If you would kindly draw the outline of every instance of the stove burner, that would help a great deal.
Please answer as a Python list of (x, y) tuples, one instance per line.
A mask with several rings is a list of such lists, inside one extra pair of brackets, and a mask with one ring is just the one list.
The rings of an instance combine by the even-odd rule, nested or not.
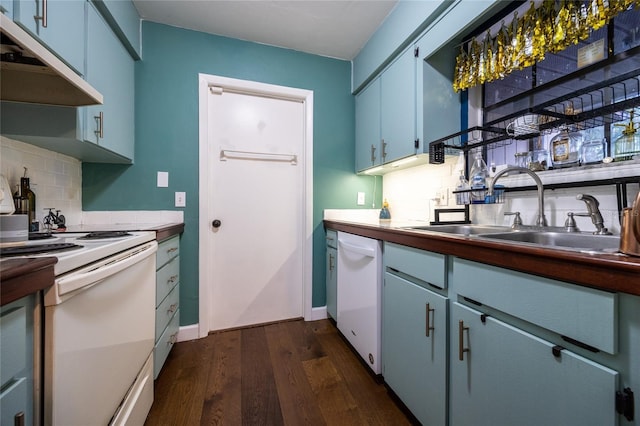
[(55, 238), (51, 233), (31, 232), (30, 231), (28, 238), (29, 241), (36, 240), (41, 240)]
[(23, 255), (44, 253), (49, 252), (56, 252), (78, 248), (82, 248), (83, 246), (71, 243), (60, 243), (56, 244), (46, 244), (26, 246), (10, 247), (0, 248), (0, 255), (5, 256), (16, 256)]
[(89, 233), (82, 237), (76, 238), (79, 240), (87, 240), (102, 239), (115, 238), (119, 238), (127, 236), (133, 235), (125, 231), (98, 231)]

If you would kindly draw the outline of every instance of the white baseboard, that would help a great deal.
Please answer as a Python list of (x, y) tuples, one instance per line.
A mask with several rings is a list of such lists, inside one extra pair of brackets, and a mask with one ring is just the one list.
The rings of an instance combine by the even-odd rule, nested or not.
[(186, 326), (181, 326), (178, 333), (177, 340), (179, 342), (185, 341), (194, 340), (199, 338), (199, 324), (193, 324)]
[(312, 321), (324, 319), (328, 318), (327, 313), (326, 306), (321, 306), (323, 307), (312, 307), (311, 316), (310, 321)]

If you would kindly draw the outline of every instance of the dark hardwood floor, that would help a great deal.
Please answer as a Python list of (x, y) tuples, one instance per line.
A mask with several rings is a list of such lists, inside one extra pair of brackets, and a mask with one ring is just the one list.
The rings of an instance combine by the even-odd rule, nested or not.
[(175, 344), (155, 385), (155, 400), (145, 425), (409, 425), (411, 421), (396, 404), (383, 384), (379, 383), (356, 356), (330, 320), (307, 322), (297, 320), (211, 334), (207, 338)]

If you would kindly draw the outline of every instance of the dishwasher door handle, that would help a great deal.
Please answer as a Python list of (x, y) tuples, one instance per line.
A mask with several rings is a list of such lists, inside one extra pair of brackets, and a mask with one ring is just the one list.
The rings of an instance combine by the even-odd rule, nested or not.
[(340, 246), (347, 251), (349, 251), (368, 257), (375, 258), (376, 251), (374, 248), (364, 247), (347, 243), (339, 239), (338, 241)]

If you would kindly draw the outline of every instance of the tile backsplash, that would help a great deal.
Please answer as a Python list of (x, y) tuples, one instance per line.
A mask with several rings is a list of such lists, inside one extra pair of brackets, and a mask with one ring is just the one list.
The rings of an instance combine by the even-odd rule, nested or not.
[(36, 216), (42, 227), (43, 218), (48, 212), (45, 208), (54, 208), (61, 211), (69, 225), (142, 224), (179, 223), (184, 221), (183, 210), (153, 211), (98, 211), (82, 212), (82, 172), (81, 161), (71, 157), (31, 145), (0, 136), (0, 171), (8, 180), (14, 193), (26, 166), (31, 188), (36, 195)]
[(42, 227), (42, 220), (48, 211), (44, 209), (50, 207), (61, 211), (68, 223), (73, 225), (81, 223), (82, 211), (82, 173), (81, 162), (74, 158), (31, 145), (0, 136), (0, 171), (8, 180), (14, 193), (26, 168), (32, 190), (36, 196), (36, 217)]

